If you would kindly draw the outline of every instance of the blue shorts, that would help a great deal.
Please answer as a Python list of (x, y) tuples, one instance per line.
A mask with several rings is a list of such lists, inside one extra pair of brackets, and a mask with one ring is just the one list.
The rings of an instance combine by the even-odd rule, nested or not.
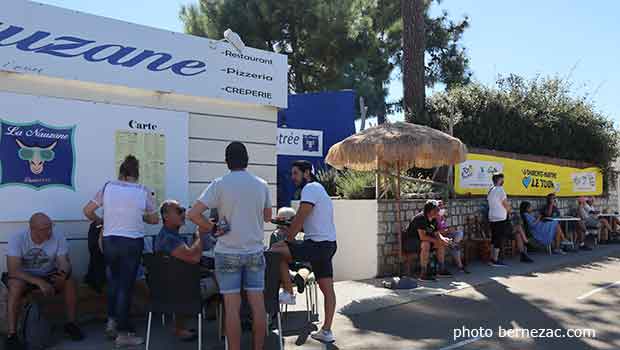
[(263, 252), (251, 254), (227, 254), (215, 253), (215, 273), (221, 294), (236, 294), (241, 292), (241, 288), (249, 292), (262, 292), (264, 289), (265, 267), (265, 258)]

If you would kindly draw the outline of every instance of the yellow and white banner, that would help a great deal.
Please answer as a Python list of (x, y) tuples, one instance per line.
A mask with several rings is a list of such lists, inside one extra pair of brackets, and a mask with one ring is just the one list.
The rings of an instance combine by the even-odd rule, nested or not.
[(559, 196), (566, 197), (589, 195), (601, 195), (603, 190), (603, 176), (600, 168), (594, 167), (581, 169), (548, 164), (487, 155), (469, 153), (466, 161), (455, 166), (455, 190), (457, 194), (486, 195), (492, 184), (491, 175), (496, 172), (503, 172), (505, 176), (504, 188), (508, 195), (519, 196), (545, 196), (551, 193), (555, 193)]

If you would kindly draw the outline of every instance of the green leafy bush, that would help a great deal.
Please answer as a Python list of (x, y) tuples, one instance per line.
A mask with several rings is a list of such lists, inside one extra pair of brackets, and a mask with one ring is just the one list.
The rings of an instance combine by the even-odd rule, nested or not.
[(609, 169), (613, 160), (619, 156), (618, 133), (611, 119), (597, 110), (587, 95), (580, 96), (575, 92), (571, 83), (559, 78), (545, 78), (537, 77), (530, 80), (514, 75), (504, 78), (500, 78), (495, 86), (491, 87), (473, 83), (466, 86), (453, 88), (448, 91), (434, 94), (429, 101), (429, 112), (433, 117), (433, 127), (447, 130), (451, 117), (454, 123), (454, 135), (469, 146), (502, 151), (546, 156), (594, 163), (604, 169)]
[(336, 180), (339, 175), (337, 170), (333, 168), (325, 168), (317, 171), (316, 177), (318, 182), (322, 185), (330, 196), (338, 196), (337, 185)]
[(347, 199), (373, 199), (375, 196), (375, 172), (368, 172), (350, 171), (350, 170), (341, 173), (336, 179), (337, 192)]

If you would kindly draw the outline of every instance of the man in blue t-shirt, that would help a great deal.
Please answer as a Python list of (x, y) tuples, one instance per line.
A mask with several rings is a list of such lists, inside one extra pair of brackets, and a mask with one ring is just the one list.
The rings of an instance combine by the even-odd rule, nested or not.
[[(167, 254), (190, 264), (198, 264), (202, 258), (203, 245), (202, 241), (208, 238), (196, 232), (194, 242), (189, 246), (180, 235), (180, 229), (185, 223), (185, 213), (186, 209), (180, 205), (177, 201), (171, 200), (165, 200), (160, 207), (160, 213), (162, 218), (163, 226), (156, 238), (154, 245), (154, 252)], [(218, 288), (214, 276), (208, 276), (201, 279), (201, 297), (206, 300), (218, 293)], [(184, 341), (192, 341), (196, 339), (196, 332), (188, 330), (184, 327), (184, 317), (176, 317), (175, 336)]]

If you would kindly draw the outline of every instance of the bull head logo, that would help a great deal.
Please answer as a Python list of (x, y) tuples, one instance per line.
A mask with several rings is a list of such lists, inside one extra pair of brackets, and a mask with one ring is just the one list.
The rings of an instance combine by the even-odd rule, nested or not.
[(18, 155), (20, 159), (28, 162), (29, 164), (30, 170), (33, 174), (38, 175), (42, 173), (44, 169), (44, 163), (54, 160), (55, 156), (55, 152), (52, 150), (57, 146), (57, 141), (55, 141), (50, 145), (46, 147), (34, 147), (26, 146), (24, 143), (17, 139), (15, 139), (19, 147)]

